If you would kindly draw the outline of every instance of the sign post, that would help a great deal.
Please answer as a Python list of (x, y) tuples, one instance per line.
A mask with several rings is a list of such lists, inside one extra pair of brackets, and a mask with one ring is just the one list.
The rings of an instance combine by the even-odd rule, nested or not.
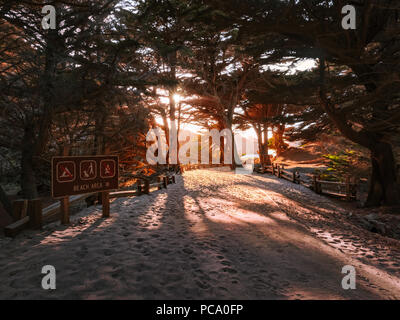
[(103, 192), (101, 193), (102, 197), (102, 213), (103, 213), (102, 217), (105, 218), (109, 218), (110, 216), (110, 205), (109, 196), (109, 192)]
[(28, 206), (29, 226), (30, 228), (35, 230), (43, 228), (42, 227), (43, 222), (42, 219), (42, 201), (43, 200), (39, 199), (28, 200)]
[(61, 224), (63, 225), (67, 225), (70, 223), (69, 204), (69, 197), (64, 197), (60, 199), (61, 217)]
[(53, 198), (60, 199), (61, 207), (61, 224), (69, 224), (69, 197), (72, 196), (93, 193), (101, 193), (101, 197), (103, 209), (103, 217), (108, 218), (110, 215), (109, 191), (119, 189), (119, 160), (117, 156), (102, 156), (80, 157), (54, 157), (52, 160), (52, 194)]

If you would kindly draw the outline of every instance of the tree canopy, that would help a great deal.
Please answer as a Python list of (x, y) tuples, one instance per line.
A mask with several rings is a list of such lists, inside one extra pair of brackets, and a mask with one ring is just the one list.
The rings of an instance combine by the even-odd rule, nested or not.
[[(43, 173), (51, 157), (58, 154), (92, 154), (115, 153), (121, 156), (122, 164), (129, 167), (145, 162), (147, 130), (161, 125), (169, 143), (174, 143), (170, 135), (179, 130), (182, 122), (187, 121), (202, 127), (235, 130), (254, 129), (259, 141), (260, 158), (263, 164), (268, 164), (268, 133), (272, 132), (278, 153), (284, 149), (286, 140), (313, 140), (323, 132), (335, 132), (370, 151), (372, 168), (367, 205), (400, 204), (395, 148), (398, 144), (400, 121), (400, 6), (397, 0), (368, 0), (350, 1), (356, 12), (356, 29), (344, 29), (342, 9), (348, 1), (264, 0), (154, 0), (146, 1), (108, 0), (94, 1), (77, 0), (73, 1), (55, 1), (56, 29), (45, 30), (42, 25), (44, 1), (1, 2), (0, 7), (0, 149), (4, 155), (10, 153), (19, 160), (20, 182), (23, 194), (29, 198), (37, 197), (39, 183), (49, 178)], [(300, 66), (307, 63), (311, 67), (301, 70)]]

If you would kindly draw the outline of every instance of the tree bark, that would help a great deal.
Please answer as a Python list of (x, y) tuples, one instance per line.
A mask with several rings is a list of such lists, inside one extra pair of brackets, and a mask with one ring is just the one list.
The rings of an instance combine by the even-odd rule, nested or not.
[(265, 167), (264, 156), (264, 145), (262, 139), (262, 133), (261, 129), (256, 126), (254, 126), (254, 128), (256, 132), (258, 141), (259, 155), (261, 167), (263, 168)]
[(269, 155), (269, 147), (268, 130), (268, 125), (266, 124), (265, 123), (263, 133), (264, 137), (263, 144), (263, 154), (264, 160), (263, 160), (265, 165), (271, 165), (271, 163)]
[(102, 106), (98, 105), (97, 111), (95, 115), (95, 131), (93, 149), (93, 154), (96, 155), (103, 155), (105, 151), (105, 141), (104, 137), (105, 125), (105, 110), (103, 113), (103, 109)]
[(369, 194), (365, 207), (373, 207), (383, 205), (399, 205), (400, 201), (398, 181), (395, 158), (394, 157), (392, 145), (386, 142), (377, 142), (371, 149), (372, 174), (371, 174)]
[(274, 139), (277, 156), (279, 157), (285, 149), (285, 146), (283, 137), (285, 130), (285, 125), (279, 124), (281, 125), (277, 125), (276, 128), (277, 129), (274, 135)]
[(35, 147), (33, 131), (31, 127), (26, 127), (22, 144), (21, 167), (21, 187), (23, 196), (27, 199), (33, 199), (38, 197), (38, 194), (34, 169), (34, 153)]
[(271, 163), (269, 156), (268, 137), (268, 126), (264, 125), (253, 125), (257, 135), (259, 151), (260, 159), (260, 163), (263, 169), (266, 166), (270, 165)]
[(166, 155), (166, 164), (169, 165), (170, 163), (170, 155), (169, 157), (170, 151), (170, 129), (168, 121), (168, 118), (166, 114), (162, 114), (162, 117), (164, 126), (164, 130), (166, 141), (166, 142), (168, 149)]
[(5, 192), (1, 186), (0, 184), (0, 201), (3, 207), (8, 213), (11, 217), (12, 211), (12, 205), (10, 200)]
[(359, 132), (354, 130), (351, 125), (347, 123), (346, 118), (338, 112), (335, 109), (331, 102), (327, 97), (325, 86), (325, 59), (321, 57), (320, 66), (320, 77), (321, 87), (320, 94), (321, 102), (327, 114), (342, 134), (351, 141), (363, 146), (371, 151), (372, 172), (370, 182), (370, 187), (367, 201), (365, 204), (366, 207), (371, 207), (385, 205), (400, 205), (400, 192), (398, 182), (396, 162), (394, 157), (393, 148), (391, 144), (376, 133), (370, 132), (363, 130)]

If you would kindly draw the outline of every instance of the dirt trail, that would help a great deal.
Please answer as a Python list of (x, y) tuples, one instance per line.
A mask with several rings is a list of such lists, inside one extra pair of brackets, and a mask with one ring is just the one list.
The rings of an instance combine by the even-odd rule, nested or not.
[[(268, 176), (247, 176), (212, 170), (189, 171), (167, 190), (159, 191), (143, 197), (117, 200), (111, 205), (112, 219), (100, 220), (100, 208), (88, 208), (78, 215), (70, 229), (55, 224), (47, 226), (40, 232), (27, 232), (12, 240), (0, 238), (0, 298), (7, 299), (19, 298), (110, 299), (400, 299), (400, 242), (389, 240), (349, 225), (343, 217), (347, 213), (336, 207), (334, 203), (302, 187)], [(50, 292), (43, 291), (40, 286), (42, 276), (40, 272), (43, 265), (54, 265), (57, 271), (57, 290)], [(342, 268), (346, 265), (353, 265), (357, 271), (357, 290), (346, 291), (341, 288)]]

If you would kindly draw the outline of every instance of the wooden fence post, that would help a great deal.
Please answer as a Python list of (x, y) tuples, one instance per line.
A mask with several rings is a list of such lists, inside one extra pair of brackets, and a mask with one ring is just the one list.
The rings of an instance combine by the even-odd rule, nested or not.
[(359, 184), (359, 182), (357, 178), (355, 177), (353, 177), (352, 186), (352, 195), (356, 200), (357, 198), (357, 188)]
[(275, 175), (275, 166), (273, 162), (272, 164), (272, 175), (276, 176)]
[(15, 222), (25, 217), (26, 217), (27, 213), (28, 205), (28, 200), (17, 200), (13, 202), (13, 204), (12, 217), (14, 221)]
[(159, 182), (158, 190), (161, 190), (163, 187), (162, 177), (158, 177), (157, 180), (158, 184)]
[(163, 182), (163, 186), (166, 190), (168, 186), (168, 181), (166, 176), (163, 176), (162, 178)]
[(28, 208), (29, 222), (29, 226), (30, 228), (35, 230), (37, 229), (41, 229), (42, 225), (42, 201), (43, 200), (39, 199), (28, 200)]
[(281, 171), (281, 167), (282, 166), (278, 165), (278, 178), (281, 178), (282, 174)]
[(300, 172), (297, 171), (296, 174), (296, 182), (297, 184), (301, 184), (301, 177)]
[(175, 185), (176, 183), (176, 178), (174, 174), (172, 177), (172, 181)]
[(70, 221), (69, 197), (65, 197), (61, 199), (60, 198), (61, 224), (63, 225), (67, 225), (71, 222)]
[(150, 192), (150, 184), (149, 180), (146, 179), (144, 182), (144, 193), (148, 195)]
[(317, 180), (317, 176), (315, 175), (313, 175), (313, 179), (312, 183), (313, 191), (317, 193), (318, 193)]
[(322, 183), (318, 181), (322, 180), (321, 179), (321, 175), (318, 175), (317, 178), (317, 191), (318, 189), (317, 193), (320, 194), (322, 194)]
[(105, 218), (109, 218), (110, 216), (110, 201), (109, 192), (102, 192), (102, 213), (103, 213), (102, 217)]

